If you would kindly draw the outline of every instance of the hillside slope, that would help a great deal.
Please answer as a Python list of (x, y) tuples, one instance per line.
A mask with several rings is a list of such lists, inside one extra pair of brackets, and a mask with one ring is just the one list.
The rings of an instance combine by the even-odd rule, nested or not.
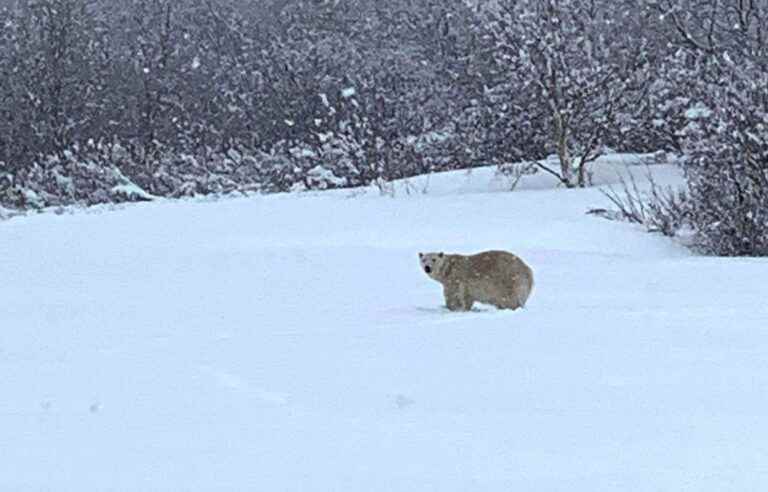
[[(768, 314), (765, 299), (768, 262), (762, 260), (699, 258), (665, 239), (631, 226), (584, 215), (587, 207), (608, 205), (598, 190), (521, 189), (512, 193), (466, 192), (464, 172), (435, 178), (436, 193), (355, 196), (340, 192), (233, 199), (214, 202), (163, 202), (134, 205), (116, 211), (23, 217), (0, 223), (0, 444), (0, 490), (401, 491), (608, 491), (759, 490), (768, 487), (768, 427), (764, 422), (768, 399)], [(537, 286), (525, 311), (503, 312), (485, 306), (467, 314), (444, 311), (440, 287), (419, 270), (417, 252), (435, 250), (466, 253), (493, 248), (509, 249), (524, 258), (534, 269)]]

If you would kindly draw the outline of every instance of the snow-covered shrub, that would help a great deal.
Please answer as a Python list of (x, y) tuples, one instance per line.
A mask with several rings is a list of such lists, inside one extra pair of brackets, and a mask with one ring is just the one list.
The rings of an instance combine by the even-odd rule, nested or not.
[(258, 191), (262, 189), (263, 175), (263, 165), (261, 157), (232, 149), (226, 152), (216, 152), (203, 148), (199, 154), (175, 152), (173, 148), (162, 148), (156, 152), (153, 160), (147, 165), (131, 165), (127, 173), (139, 185), (154, 195), (174, 198), (214, 194), (226, 194), (238, 191)]
[(152, 197), (124, 175), (114, 163), (104, 158), (104, 149), (96, 148), (83, 149), (76, 147), (59, 155), (49, 156), (6, 175), (0, 190), (0, 204), (19, 209), (40, 208), (52, 206), (75, 205), (91, 205), (99, 203), (148, 200)]
[[(0, 204), (12, 208), (23, 209), (70, 205), (87, 205), (151, 200), (155, 197), (181, 197), (256, 191), (279, 191), (268, 186), (269, 173), (265, 171), (269, 162), (269, 156), (259, 154), (253, 155), (231, 149), (226, 152), (205, 151), (197, 155), (183, 153), (177, 154), (171, 149), (156, 149), (152, 160), (136, 161), (131, 152), (124, 145), (113, 144), (94, 144), (65, 151), (62, 156), (48, 156), (11, 172), (0, 167)], [(312, 179), (319, 181), (328, 177), (317, 173)], [(296, 181), (290, 180), (288, 188)]]
[(294, 164), (289, 153), (284, 146), (284, 141), (275, 146), (268, 152), (263, 153), (261, 157), (263, 166), (262, 179), (262, 184), (264, 191), (272, 193), (290, 191), (295, 184), (301, 181), (301, 169)]
[(702, 95), (703, 100), (690, 108), (688, 115), (690, 122), (685, 131), (685, 150), (688, 157), (683, 164), (688, 184), (687, 203), (690, 225), (695, 233), (695, 245), (707, 253), (721, 255), (768, 255), (768, 92), (768, 74), (756, 67), (750, 67), (743, 62), (738, 65), (727, 59), (718, 61), (718, 76)]
[(510, 191), (515, 189), (520, 180), (524, 177), (536, 174), (539, 170), (539, 168), (535, 162), (516, 162), (514, 163), (507, 163), (499, 164), (496, 169), (496, 173), (498, 176), (502, 176), (508, 180), (508, 188)]
[(641, 206), (629, 209), (625, 216), (645, 216), (637, 219), (669, 235), (684, 235), (691, 246), (706, 254), (733, 256), (738, 255), (768, 255), (768, 90), (768, 42), (763, 34), (768, 28), (768, 5), (764, 2), (721, 2), (717, 0), (688, 0), (638, 3), (627, 0), (624, 7), (637, 10), (642, 29), (655, 44), (655, 80), (647, 99), (646, 126), (649, 121), (653, 129), (645, 134), (661, 148), (679, 149), (684, 156), (679, 161), (686, 179), (686, 188), (677, 192), (663, 192), (654, 186), (650, 197), (642, 196), (635, 191), (624, 192), (624, 210), (628, 202), (642, 200)]
[(346, 184), (346, 180), (338, 177), (333, 174), (333, 172), (320, 165), (318, 165), (306, 172), (306, 180), (309, 186), (313, 189), (319, 189), (321, 190), (330, 188), (341, 187)]
[(623, 220), (643, 225), (651, 232), (658, 232), (670, 237), (678, 235), (682, 230), (687, 230), (688, 218), (688, 198), (685, 190), (660, 186), (654, 179), (652, 170), (648, 168), (646, 176), (649, 186), (647, 191), (641, 189), (633, 175), (620, 178), (620, 184), (618, 189), (610, 186), (600, 191), (615, 205), (616, 210), (592, 209), (588, 213), (601, 216), (612, 220)]
[(638, 109), (627, 123), (628, 130), (621, 141), (610, 140), (610, 144), (635, 152), (644, 152), (669, 151), (679, 153), (682, 148), (682, 130), (688, 122), (686, 114), (693, 103), (691, 97), (695, 80), (690, 77), (697, 70), (685, 66), (685, 61), (688, 57), (683, 51), (672, 55), (660, 65), (652, 68), (656, 72), (645, 94), (637, 100)]
[(684, 234), (689, 245), (702, 253), (723, 256), (768, 256), (768, 92), (768, 73), (746, 60), (736, 63), (727, 56), (713, 56), (695, 73), (697, 77), (696, 90), (692, 91), (683, 112), (686, 123), (679, 135), (684, 156), (680, 161), (686, 180), (685, 188), (679, 191), (663, 190), (654, 185), (650, 194), (640, 193), (636, 187), (625, 186), (623, 192), (608, 194), (626, 219), (646, 224), (651, 229), (670, 235)]

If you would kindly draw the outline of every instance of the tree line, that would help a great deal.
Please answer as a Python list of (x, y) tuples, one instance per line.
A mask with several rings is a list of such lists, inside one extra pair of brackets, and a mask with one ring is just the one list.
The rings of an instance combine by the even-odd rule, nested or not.
[[(739, 254), (766, 248), (766, 113), (766, 48), (768, 0), (478, 0), (472, 3), (455, 0), (0, 0), (0, 205), (27, 208), (243, 191), (269, 192), (358, 186), (441, 170), (529, 161), (529, 171), (553, 173), (565, 187), (588, 185), (590, 164), (605, 151), (668, 151), (679, 155), (690, 185), (684, 197), (669, 198), (659, 207), (668, 234), (686, 227), (720, 229), (716, 244), (699, 241), (709, 251)], [(553, 155), (555, 167), (539, 163)]]

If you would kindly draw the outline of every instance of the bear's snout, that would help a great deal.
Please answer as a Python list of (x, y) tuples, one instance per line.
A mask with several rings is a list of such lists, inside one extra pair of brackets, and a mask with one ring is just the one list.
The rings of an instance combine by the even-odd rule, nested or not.
[(425, 266), (424, 269), (427, 274), (430, 274), (432, 270), (430, 266)]

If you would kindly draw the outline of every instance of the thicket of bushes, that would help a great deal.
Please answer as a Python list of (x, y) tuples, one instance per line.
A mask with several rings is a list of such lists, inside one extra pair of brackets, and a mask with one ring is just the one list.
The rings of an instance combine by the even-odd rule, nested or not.
[(269, 192), (358, 186), (434, 171), (539, 159), (555, 154), (558, 167), (540, 170), (555, 174), (566, 187), (587, 185), (588, 165), (608, 148), (631, 151), (669, 150), (681, 154), (689, 186), (685, 194), (675, 198), (674, 217), (664, 217), (667, 233), (692, 229), (701, 250), (719, 254), (766, 254), (766, 235), (766, 43), (768, 0), (729, 2), (707, 0), (502, 0), (471, 5), (459, 0), (306, 0), (0, 0), (0, 206), (21, 209), (242, 191)]
[[(661, 13), (662, 25), (655, 27), (667, 44), (667, 53), (660, 58), (661, 73), (655, 80), (654, 105), (660, 112), (658, 128), (672, 126), (673, 146), (678, 147), (682, 157), (679, 161), (688, 184), (682, 191), (664, 190), (656, 185), (649, 196), (630, 190), (624, 194), (624, 204), (646, 202), (638, 206), (625, 208), (625, 216), (671, 236), (684, 234), (689, 245), (701, 253), (728, 256), (768, 256), (768, 44), (764, 36), (768, 23), (768, 2), (721, 2), (705, 0), (681, 2), (652, 2), (648, 13)], [(663, 21), (673, 22), (674, 30), (664, 30)]]

